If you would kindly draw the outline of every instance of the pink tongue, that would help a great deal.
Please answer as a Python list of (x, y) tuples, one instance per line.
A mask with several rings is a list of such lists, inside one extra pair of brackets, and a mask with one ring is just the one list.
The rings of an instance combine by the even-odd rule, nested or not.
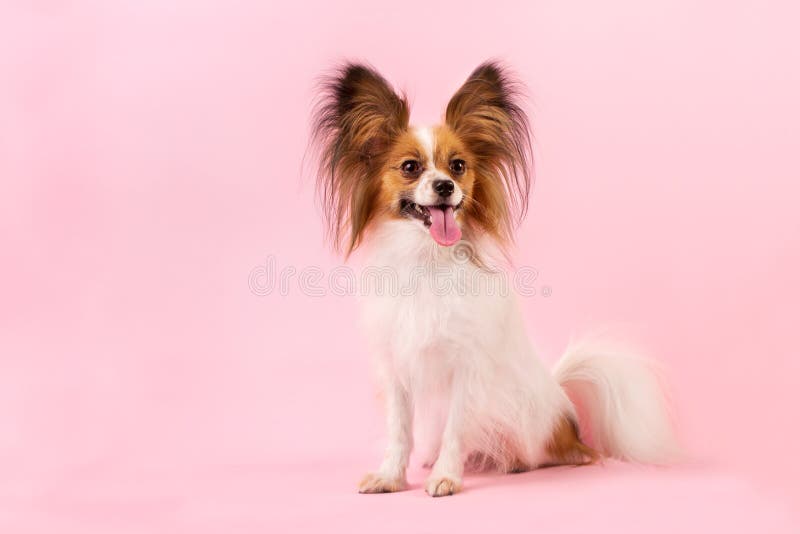
[(443, 209), (432, 205), (429, 209), (431, 222), (430, 231), (432, 238), (439, 244), (445, 246), (451, 246), (460, 240), (462, 233), (455, 221), (453, 207), (449, 206)]

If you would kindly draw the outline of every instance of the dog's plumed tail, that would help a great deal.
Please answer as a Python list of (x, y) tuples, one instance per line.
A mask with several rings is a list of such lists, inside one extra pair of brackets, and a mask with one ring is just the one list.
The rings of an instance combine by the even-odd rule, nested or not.
[(606, 341), (592, 340), (571, 344), (555, 367), (554, 376), (576, 406), (582, 437), (594, 448), (606, 456), (637, 463), (664, 464), (677, 460), (680, 454), (675, 437), (667, 399), (655, 366), (650, 362)]

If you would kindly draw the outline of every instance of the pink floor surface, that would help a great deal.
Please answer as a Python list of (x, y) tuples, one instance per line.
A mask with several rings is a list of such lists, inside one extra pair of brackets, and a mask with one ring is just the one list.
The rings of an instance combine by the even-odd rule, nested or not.
[(560, 467), (507, 476), (474, 475), (467, 478), (463, 492), (451, 498), (431, 499), (420, 486), (426, 471), (417, 468), (410, 473), (410, 489), (397, 494), (359, 495), (354, 489), (361, 462), (321, 462), (190, 466), (183, 470), (165, 469), (97, 476), (84, 472), (73, 478), (53, 482), (32, 501), (17, 484), (13, 496), (8, 482), (4, 483), (0, 522), (3, 532), (161, 533), (350, 532), (383, 532), (428, 533), (452, 530), (459, 532), (643, 532), (656, 533), (695, 532), (740, 532), (787, 533), (798, 532), (798, 522), (788, 505), (740, 477), (728, 473), (702, 468), (647, 469), (611, 462), (601, 466), (578, 468)]
[[(800, 74), (799, 2), (743, 0), (607, 0), (603, 2), (368, 0), (293, 2), (196, 0), (72, 1), (0, 1), (0, 534), (279, 534), (295, 532), (528, 533), (572, 532), (759, 533), (800, 532), (798, 301), (800, 262)], [(504, 58), (528, 86), (536, 152), (536, 179), (528, 217), (519, 231), (515, 265), (536, 268), (535, 290), (520, 303), (531, 337), (551, 364), (574, 334), (617, 323), (666, 367), (692, 466), (652, 469), (615, 463), (578, 469), (558, 468), (510, 476), (468, 476), (462, 495), (434, 500), (423, 494), (423, 469), (410, 471), (411, 490), (393, 495), (358, 496), (356, 482), (380, 459), (381, 423), (373, 393), (353, 295), (318, 297), (298, 284), (301, 272), (333, 274), (343, 260), (328, 253), (311, 177), (301, 176), (316, 78), (341, 59), (368, 60), (410, 97), (414, 124), (437, 122), (453, 93), (481, 60)], [(272, 257), (281, 273), (293, 273), (287, 292), (258, 293), (250, 282)]]

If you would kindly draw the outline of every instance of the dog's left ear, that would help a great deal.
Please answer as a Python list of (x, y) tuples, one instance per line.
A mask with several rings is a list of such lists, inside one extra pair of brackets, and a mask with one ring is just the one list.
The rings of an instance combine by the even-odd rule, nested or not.
[(488, 61), (479, 66), (450, 100), (446, 109), (445, 122), (467, 146), (476, 159), (477, 185), (483, 188), (475, 193), (488, 195), (487, 201), (497, 200), (498, 195), (503, 194), (509, 199), (510, 205), (501, 224), (510, 225), (510, 218), (521, 219), (526, 213), (530, 188), (532, 159), (531, 140), (528, 119), (520, 105), (520, 85), (499, 62)]

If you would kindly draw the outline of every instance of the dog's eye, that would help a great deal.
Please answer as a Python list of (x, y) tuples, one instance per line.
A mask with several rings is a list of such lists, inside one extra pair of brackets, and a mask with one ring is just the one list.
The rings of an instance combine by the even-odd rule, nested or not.
[(460, 159), (455, 159), (450, 162), (449, 166), (452, 173), (456, 175), (463, 175), (466, 169), (466, 164), (464, 160)]
[(419, 174), (422, 168), (420, 162), (416, 160), (405, 160), (401, 165), (401, 169), (404, 174), (410, 176), (415, 176)]

